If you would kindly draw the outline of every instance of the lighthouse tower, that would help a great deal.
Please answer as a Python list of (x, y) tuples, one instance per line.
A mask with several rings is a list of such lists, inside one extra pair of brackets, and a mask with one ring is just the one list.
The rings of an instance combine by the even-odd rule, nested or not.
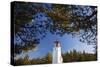
[(52, 60), (53, 65), (54, 64), (57, 63), (62, 63), (63, 61), (63, 59), (61, 55), (61, 51), (60, 42), (58, 41), (53, 42), (55, 43), (55, 45), (53, 49)]

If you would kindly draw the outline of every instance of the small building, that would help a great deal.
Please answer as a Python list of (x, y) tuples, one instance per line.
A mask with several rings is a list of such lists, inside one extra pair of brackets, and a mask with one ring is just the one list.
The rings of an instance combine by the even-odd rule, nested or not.
[(60, 42), (56, 40), (54, 43), (55, 43), (53, 50), (52, 57), (52, 63), (54, 64), (58, 63), (62, 63), (63, 61), (63, 59), (61, 53), (61, 49)]

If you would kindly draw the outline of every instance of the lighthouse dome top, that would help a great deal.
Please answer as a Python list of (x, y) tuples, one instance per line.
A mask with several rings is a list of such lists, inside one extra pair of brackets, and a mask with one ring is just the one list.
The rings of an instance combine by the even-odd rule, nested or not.
[(57, 41), (54, 41), (56, 47), (60, 47), (60, 41), (56, 40)]
[(61, 42), (57, 40), (55, 41), (53, 42), (55, 43), (59, 43)]

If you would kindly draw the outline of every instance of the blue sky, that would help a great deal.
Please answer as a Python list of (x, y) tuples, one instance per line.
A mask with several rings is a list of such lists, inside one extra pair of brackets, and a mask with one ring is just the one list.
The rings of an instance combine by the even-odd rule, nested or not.
[(59, 40), (61, 44), (61, 48), (63, 53), (66, 52), (67, 52), (74, 49), (77, 51), (82, 51), (80, 52), (84, 51), (88, 53), (94, 53), (93, 49), (94, 51), (94, 49), (92, 45), (88, 45), (85, 43), (80, 42), (79, 40), (80, 39), (76, 37), (74, 38), (73, 39), (71, 35), (69, 35), (65, 34), (65, 35), (61, 37), (57, 35), (53, 35), (49, 33), (48, 33), (46, 37), (42, 40), (41, 39), (40, 43), (35, 50), (36, 51), (32, 50), (34, 51), (29, 51), (28, 56), (29, 54), (30, 58), (35, 58), (45, 56), (49, 51), (51, 54), (54, 46), (54, 42), (55, 40)]
[(22, 57), (28, 54), (28, 55), (30, 59), (35, 58), (39, 58), (45, 56), (48, 52), (52, 53), (54, 45), (54, 41), (57, 40), (59, 40), (61, 44), (61, 49), (62, 53), (68, 52), (73, 50), (74, 48), (76, 51), (83, 52), (84, 51), (88, 53), (94, 53), (94, 49), (92, 45), (88, 45), (85, 43), (80, 42), (78, 37), (76, 37), (72, 38), (72, 36), (67, 34), (66, 34), (63, 36), (62, 37), (58, 35), (54, 35), (50, 33), (48, 33), (44, 39), (40, 40), (40, 44), (38, 44), (38, 46), (33, 50), (28, 51), (27, 53), (23, 53), (17, 57)]

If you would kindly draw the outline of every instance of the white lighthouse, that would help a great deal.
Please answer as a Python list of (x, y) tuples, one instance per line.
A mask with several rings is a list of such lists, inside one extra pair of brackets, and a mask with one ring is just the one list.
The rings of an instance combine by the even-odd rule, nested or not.
[(60, 42), (58, 41), (53, 42), (55, 43), (55, 45), (53, 49), (52, 60), (52, 62), (53, 64), (58, 63), (62, 63), (63, 61), (63, 59), (61, 55), (61, 49)]

